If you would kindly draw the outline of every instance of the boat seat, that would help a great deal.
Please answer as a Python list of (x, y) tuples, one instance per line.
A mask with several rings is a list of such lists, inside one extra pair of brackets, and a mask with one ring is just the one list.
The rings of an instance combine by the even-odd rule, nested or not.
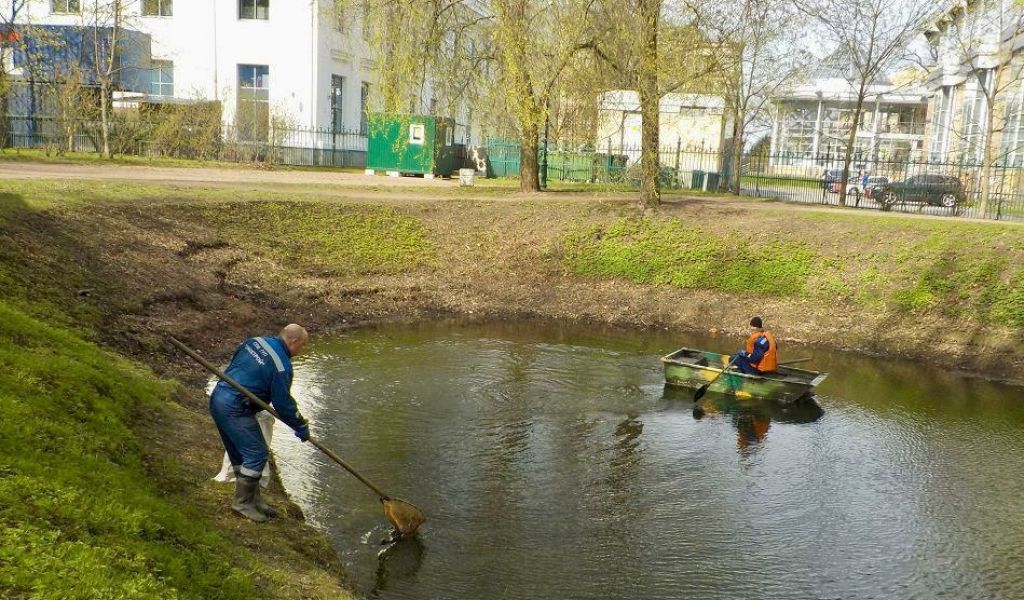
[(698, 366), (708, 366), (709, 362), (707, 358), (706, 357), (702, 357), (692, 363)]

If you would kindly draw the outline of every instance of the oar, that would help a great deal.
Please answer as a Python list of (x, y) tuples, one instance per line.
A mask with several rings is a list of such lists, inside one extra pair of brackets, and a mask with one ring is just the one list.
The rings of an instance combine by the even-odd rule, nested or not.
[[(308, 441), (342, 467), (377, 494), (384, 507), (385, 518), (404, 536), (411, 534), (426, 520), (425, 514), (417, 507), (408, 502), (390, 497), (377, 486), (359, 473), (351, 466), (332, 451), (321, 444), (318, 440), (310, 437)], [(219, 378), (230, 385), (256, 405), (265, 410), (277, 419), (282, 420), (275, 410), (239, 384), (230, 377), (174, 337), (169, 336), (170, 341), (180, 350), (189, 356)]]
[(737, 353), (725, 368), (721, 370), (719, 374), (714, 377), (709, 383), (705, 384), (698, 388), (694, 395), (694, 401), (695, 403), (701, 399), (706, 393), (709, 387), (715, 383), (724, 373), (730, 369), (739, 356)]

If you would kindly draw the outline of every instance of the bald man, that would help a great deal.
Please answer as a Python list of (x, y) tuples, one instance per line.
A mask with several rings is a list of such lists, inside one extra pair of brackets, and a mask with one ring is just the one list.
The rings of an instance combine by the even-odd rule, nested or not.
[[(231, 509), (255, 522), (263, 522), (277, 515), (277, 511), (267, 504), (261, 496), (259, 481), (269, 456), (269, 451), (255, 414), (262, 411), (224, 381), (219, 381), (210, 395), (210, 412), (218, 429), (236, 477), (236, 489)], [(235, 352), (225, 373), (259, 398), (272, 405), (285, 423), (294, 430), (296, 436), (304, 442), (309, 440), (309, 428), (290, 393), (293, 375), (291, 358), (300, 353), (308, 342), (309, 335), (304, 328), (296, 324), (289, 324), (275, 337), (259, 337), (246, 339)]]

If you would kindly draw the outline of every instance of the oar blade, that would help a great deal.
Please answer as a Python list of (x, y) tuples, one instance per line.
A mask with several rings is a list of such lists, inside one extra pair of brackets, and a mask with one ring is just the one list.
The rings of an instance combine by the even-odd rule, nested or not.
[(422, 510), (410, 503), (399, 499), (385, 499), (383, 501), (385, 516), (390, 523), (404, 536), (413, 534), (422, 523), (426, 521), (426, 517)]
[(696, 402), (700, 400), (704, 396), (708, 390), (711, 384), (704, 384), (695, 392), (693, 400)]

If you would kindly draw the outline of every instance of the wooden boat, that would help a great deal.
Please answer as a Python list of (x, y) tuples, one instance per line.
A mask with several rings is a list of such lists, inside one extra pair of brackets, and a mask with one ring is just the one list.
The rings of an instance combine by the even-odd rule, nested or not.
[[(741, 399), (758, 398), (790, 403), (812, 395), (814, 388), (826, 378), (828, 374), (780, 365), (775, 373), (759, 375), (750, 375), (734, 370), (725, 373), (710, 387), (708, 391), (735, 396)], [(731, 361), (730, 355), (687, 348), (682, 348), (661, 358), (665, 368), (666, 383), (670, 385), (696, 389), (714, 379)]]

